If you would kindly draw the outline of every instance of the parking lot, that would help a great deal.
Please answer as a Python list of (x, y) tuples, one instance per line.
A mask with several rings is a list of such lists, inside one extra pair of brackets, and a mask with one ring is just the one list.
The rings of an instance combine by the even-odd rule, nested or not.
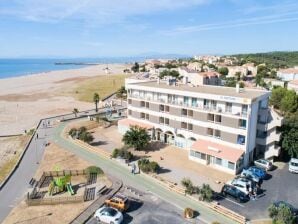
[(291, 204), (298, 209), (298, 174), (293, 174), (288, 171), (288, 164), (285, 164), (285, 166), (281, 168), (276, 168), (275, 170), (267, 172), (267, 178), (263, 182), (261, 189), (263, 190), (263, 194), (259, 195), (256, 201), (251, 200), (245, 203), (240, 203), (236, 202), (232, 199), (223, 198), (222, 200), (219, 200), (219, 203), (245, 216), (250, 219), (259, 219), (264, 218), (268, 216), (267, 209), (273, 201), (285, 201)]
[[(190, 220), (193, 222), (189, 222), (183, 218), (183, 211), (177, 208), (169, 203), (162, 200), (158, 197), (149, 192), (144, 193), (133, 189), (131, 193), (131, 189), (124, 188), (120, 193), (126, 196), (130, 199), (130, 205), (129, 210), (123, 213), (124, 219), (123, 224), (133, 223), (152, 224), (174, 224), (191, 223), (202, 224), (203, 222), (196, 220)], [(86, 223), (90, 224), (98, 224), (97, 219), (93, 218)]]

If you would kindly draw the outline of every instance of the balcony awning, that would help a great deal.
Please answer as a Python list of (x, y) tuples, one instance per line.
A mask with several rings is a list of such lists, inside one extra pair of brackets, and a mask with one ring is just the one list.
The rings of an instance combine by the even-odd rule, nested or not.
[(118, 121), (118, 125), (129, 126), (127, 127), (132, 126), (138, 126), (142, 128), (148, 129), (148, 130), (153, 128), (154, 126), (149, 124), (138, 121), (133, 120), (128, 118), (124, 119)]
[(240, 149), (236, 149), (231, 147), (220, 144), (219, 144), (204, 140), (197, 140), (192, 146), (192, 150), (202, 153), (212, 156), (230, 161), (236, 163), (240, 157), (241, 157), (244, 152), (244, 151)]

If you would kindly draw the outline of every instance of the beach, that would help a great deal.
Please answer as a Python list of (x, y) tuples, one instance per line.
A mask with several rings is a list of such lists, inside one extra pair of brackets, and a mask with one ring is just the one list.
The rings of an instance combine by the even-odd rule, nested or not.
[(123, 69), (131, 67), (126, 64), (109, 64), (109, 74), (105, 73), (106, 64), (83, 67), (85, 68), (54, 71), (35, 74), (10, 78), (0, 79), (0, 136), (25, 133), (24, 131), (35, 127), (40, 119), (65, 113), (71, 113), (75, 107), (80, 111), (94, 108), (94, 104), (90, 102), (84, 102), (77, 99), (68, 93), (68, 90), (89, 79), (97, 77), (106, 76), (123, 75)]

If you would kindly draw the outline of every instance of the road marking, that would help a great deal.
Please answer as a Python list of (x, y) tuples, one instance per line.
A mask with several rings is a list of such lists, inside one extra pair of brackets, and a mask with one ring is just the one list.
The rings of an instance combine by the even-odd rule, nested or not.
[(226, 197), (224, 197), (220, 195), (217, 195), (220, 197), (224, 199), (237, 205), (244, 208), (245, 206), (230, 199)]

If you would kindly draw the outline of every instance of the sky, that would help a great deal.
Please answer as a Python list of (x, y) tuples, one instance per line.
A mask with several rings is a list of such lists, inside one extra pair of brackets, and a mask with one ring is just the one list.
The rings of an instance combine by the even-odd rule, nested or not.
[(187, 55), (251, 53), (257, 52), (280, 51), (284, 50), (291, 51), (298, 50), (298, 0), (292, 0), (0, 0), (0, 58), (45, 57), (114, 57), (133, 56), (151, 54), (180, 54)]

